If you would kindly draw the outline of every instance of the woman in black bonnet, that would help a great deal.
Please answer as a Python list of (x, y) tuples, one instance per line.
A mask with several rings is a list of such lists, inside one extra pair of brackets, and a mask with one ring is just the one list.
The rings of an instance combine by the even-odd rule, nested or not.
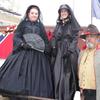
[(54, 31), (54, 35), (52, 40), (51, 42), (53, 50), (52, 49), (52, 54), (53, 58), (52, 62), (54, 66), (54, 80), (55, 94), (55, 98), (59, 100), (73, 100), (74, 95), (76, 90), (77, 90), (78, 86), (77, 73), (77, 66), (78, 56), (79, 50), (77, 46), (78, 38), (78, 33), (80, 29), (80, 26), (77, 21), (70, 7), (66, 4), (62, 5), (61, 5), (58, 11), (59, 16), (58, 14), (57, 24)]
[[(46, 56), (48, 53), (49, 48), (46, 47), (50, 47), (48, 45), (48, 41), (44, 27), (40, 19), (41, 17), (41, 13), (39, 7), (35, 5), (30, 5), (26, 11), (25, 17), (19, 24), (14, 34), (14, 39), (13, 41), (14, 45), (14, 49), (12, 53), (7, 59), (0, 69), (0, 94), (5, 95), (9, 95), (10, 97), (11, 95), (10, 100), (25, 100), (25, 98), (21, 99), (22, 98), (17, 98), (17, 96), (21, 95), (24, 96), (31, 96), (47, 98), (53, 98), (53, 89), (52, 82), (50, 65), (48, 60)], [(14, 95), (15, 97), (13, 97)]]

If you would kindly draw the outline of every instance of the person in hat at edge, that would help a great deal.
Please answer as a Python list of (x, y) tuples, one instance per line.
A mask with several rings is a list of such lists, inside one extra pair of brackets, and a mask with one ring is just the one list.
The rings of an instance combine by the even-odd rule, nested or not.
[(79, 78), (79, 83), (81, 98), (81, 100), (100, 100), (100, 46), (98, 46), (98, 42), (99, 40), (100, 34), (96, 26), (92, 24), (90, 24), (87, 28), (85, 32), (83, 33), (85, 34), (80, 35), (80, 39), (81, 38), (86, 40), (86, 49), (85, 49), (80, 52), (79, 59), (79, 74), (78, 72)]
[(80, 29), (80, 26), (77, 21), (71, 9), (68, 4), (65, 4), (61, 5), (58, 11), (58, 17), (56, 26), (54, 31), (52, 40), (51, 41), (52, 49), (53, 47), (52, 54), (53, 57), (52, 64), (54, 67), (53, 71), (54, 79), (55, 97), (58, 100), (73, 100), (75, 92), (77, 89), (78, 79), (77, 81), (78, 77), (77, 73), (78, 73), (77, 69), (79, 49), (77, 46), (78, 38), (78, 33)]

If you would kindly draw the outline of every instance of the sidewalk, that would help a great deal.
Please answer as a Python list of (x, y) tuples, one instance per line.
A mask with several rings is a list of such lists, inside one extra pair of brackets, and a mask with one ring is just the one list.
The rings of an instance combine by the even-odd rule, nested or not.
[(10, 100), (6, 97), (4, 97), (0, 96), (0, 100)]
[(0, 57), (0, 67), (1, 67), (5, 60), (6, 59), (1, 59)]

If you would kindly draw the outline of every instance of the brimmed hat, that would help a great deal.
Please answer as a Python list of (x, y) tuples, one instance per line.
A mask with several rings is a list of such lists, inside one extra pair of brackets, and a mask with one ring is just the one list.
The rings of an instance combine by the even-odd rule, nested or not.
[(98, 35), (96, 36), (100, 35), (99, 31), (95, 25), (91, 24), (86, 28), (86, 30), (81, 36), (80, 34), (80, 38), (86, 39), (86, 36), (89, 35)]

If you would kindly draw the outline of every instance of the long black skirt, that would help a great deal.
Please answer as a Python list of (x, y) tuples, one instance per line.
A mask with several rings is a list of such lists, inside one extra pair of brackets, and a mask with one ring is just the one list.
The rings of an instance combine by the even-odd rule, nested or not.
[(16, 53), (13, 54), (13, 53), (9, 56), (1, 67), (0, 70), (0, 93), (3, 94), (8, 94), (27, 95), (41, 97), (53, 98), (53, 88), (51, 75), (51, 71), (49, 62), (44, 53), (33, 50), (21, 50)]

